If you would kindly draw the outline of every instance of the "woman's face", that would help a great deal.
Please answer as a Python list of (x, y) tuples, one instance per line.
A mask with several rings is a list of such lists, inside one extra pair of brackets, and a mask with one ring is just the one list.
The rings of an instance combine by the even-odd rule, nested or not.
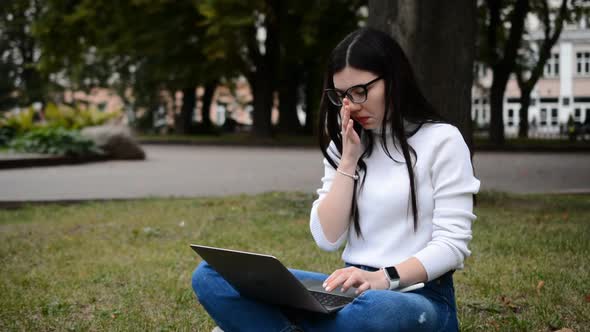
[[(385, 108), (385, 83), (383, 79), (379, 79), (367, 87), (367, 98), (365, 102), (358, 104), (349, 101), (350, 116), (353, 120), (361, 124), (364, 129), (374, 130), (380, 128), (384, 118)], [(333, 75), (334, 88), (343, 93), (351, 87), (359, 85), (363, 85), (377, 78), (379, 76), (371, 72), (357, 69), (348, 66)]]

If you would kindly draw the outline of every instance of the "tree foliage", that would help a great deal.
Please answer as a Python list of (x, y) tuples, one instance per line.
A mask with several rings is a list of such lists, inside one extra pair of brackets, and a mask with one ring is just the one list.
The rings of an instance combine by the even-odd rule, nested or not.
[[(558, 40), (563, 29), (564, 23), (575, 23), (580, 20), (582, 16), (590, 14), (588, 6), (583, 5), (583, 1), (577, 0), (561, 0), (556, 4), (549, 0), (487, 0), (478, 2), (479, 36), (477, 45), (479, 62), (488, 66), (493, 71), (493, 81), (489, 91), (490, 95), (491, 116), (490, 133), (491, 140), (497, 144), (504, 144), (503, 103), (506, 84), (513, 73), (517, 79), (521, 92), (520, 128), (519, 135), (525, 137), (528, 131), (528, 108), (530, 101), (530, 94), (538, 80), (542, 75), (545, 64), (551, 53), (552, 48)], [(534, 17), (540, 22), (542, 33), (541, 39), (536, 35), (536, 31), (527, 28), (526, 19), (530, 16)]]
[(48, 78), (39, 71), (36, 65), (40, 54), (37, 40), (31, 34), (32, 26), (41, 13), (42, 7), (42, 0), (12, 0), (0, 2), (0, 78), (0, 111), (16, 105), (25, 105), (45, 100), (48, 89)]
[[(329, 52), (338, 40), (358, 26), (362, 18), (358, 9), (366, 4), (366, 0), (331, 0), (327, 1), (219, 0), (184, 1), (166, 0), (153, 1), (139, 0), (117, 2), (102, 0), (8, 0), (0, 5), (2, 11), (23, 12), (32, 5), (35, 9), (25, 16), (27, 22), (16, 26), (12, 34), (5, 33), (8, 20), (15, 20), (16, 14), (0, 17), (0, 46), (3, 50), (0, 71), (11, 78), (0, 86), (0, 102), (4, 102), (15, 91), (33, 92), (33, 82), (50, 83), (61, 89), (86, 90), (96, 86), (114, 88), (131, 107), (144, 106), (153, 107), (159, 103), (159, 91), (184, 91), (183, 105), (188, 105), (188, 111), (194, 109), (194, 88), (199, 85), (207, 87), (207, 100), (211, 99), (211, 91), (219, 81), (226, 81), (241, 75), (247, 78), (254, 91), (254, 130), (265, 137), (271, 134), (270, 115), (275, 93), (279, 91), (281, 102), (281, 121), (283, 125), (293, 122), (296, 105), (304, 98), (308, 114), (306, 126), (309, 131), (313, 117), (313, 109), (317, 107), (321, 93), (321, 73)], [(8, 41), (17, 41), (28, 46), (26, 54), (34, 56), (23, 62), (13, 61), (19, 57), (5, 57)], [(17, 71), (25, 71), (26, 67), (34, 69), (36, 80), (18, 78)], [(184, 113), (177, 121), (186, 123), (192, 116)], [(48, 97), (46, 90), (39, 90), (38, 96)], [(29, 86), (18, 89), (20, 82), (26, 82)], [(22, 98), (24, 105), (31, 100)]]

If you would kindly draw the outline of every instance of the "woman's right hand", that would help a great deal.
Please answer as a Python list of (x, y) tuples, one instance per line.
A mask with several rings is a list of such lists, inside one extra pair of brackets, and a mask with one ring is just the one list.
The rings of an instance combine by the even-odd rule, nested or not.
[(342, 129), (341, 127), (342, 141), (342, 155), (341, 166), (344, 171), (348, 171), (354, 173), (358, 161), (362, 153), (362, 148), (361, 141), (359, 136), (353, 127), (354, 123), (350, 116), (350, 102), (347, 97), (343, 101), (343, 105), (341, 109)]

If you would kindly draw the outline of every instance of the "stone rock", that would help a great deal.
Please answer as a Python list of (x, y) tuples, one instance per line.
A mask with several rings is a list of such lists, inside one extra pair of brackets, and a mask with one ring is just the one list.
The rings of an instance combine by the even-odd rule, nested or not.
[(84, 128), (81, 132), (82, 136), (92, 139), (98, 147), (104, 151), (108, 156), (114, 159), (145, 159), (145, 153), (138, 143), (133, 137), (129, 127), (121, 125), (105, 125), (101, 126), (97, 126)]

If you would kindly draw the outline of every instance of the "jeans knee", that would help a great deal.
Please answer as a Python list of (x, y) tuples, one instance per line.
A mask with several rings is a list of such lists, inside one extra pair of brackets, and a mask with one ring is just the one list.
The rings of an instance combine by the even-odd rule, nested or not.
[(354, 308), (359, 311), (355, 316), (359, 317), (366, 313), (371, 313), (371, 319), (366, 319), (358, 320), (356, 329), (360, 330), (375, 331), (388, 331), (392, 330), (399, 331), (431, 331), (436, 329), (436, 323), (438, 320), (438, 315), (432, 305), (425, 300), (413, 296), (395, 292), (387, 293), (377, 290), (367, 290), (353, 302)]
[(193, 290), (196, 295), (200, 299), (205, 296), (205, 291), (209, 288), (206, 284), (212, 271), (210, 266), (203, 260), (194, 271), (192, 275), (192, 279), (191, 281)]

